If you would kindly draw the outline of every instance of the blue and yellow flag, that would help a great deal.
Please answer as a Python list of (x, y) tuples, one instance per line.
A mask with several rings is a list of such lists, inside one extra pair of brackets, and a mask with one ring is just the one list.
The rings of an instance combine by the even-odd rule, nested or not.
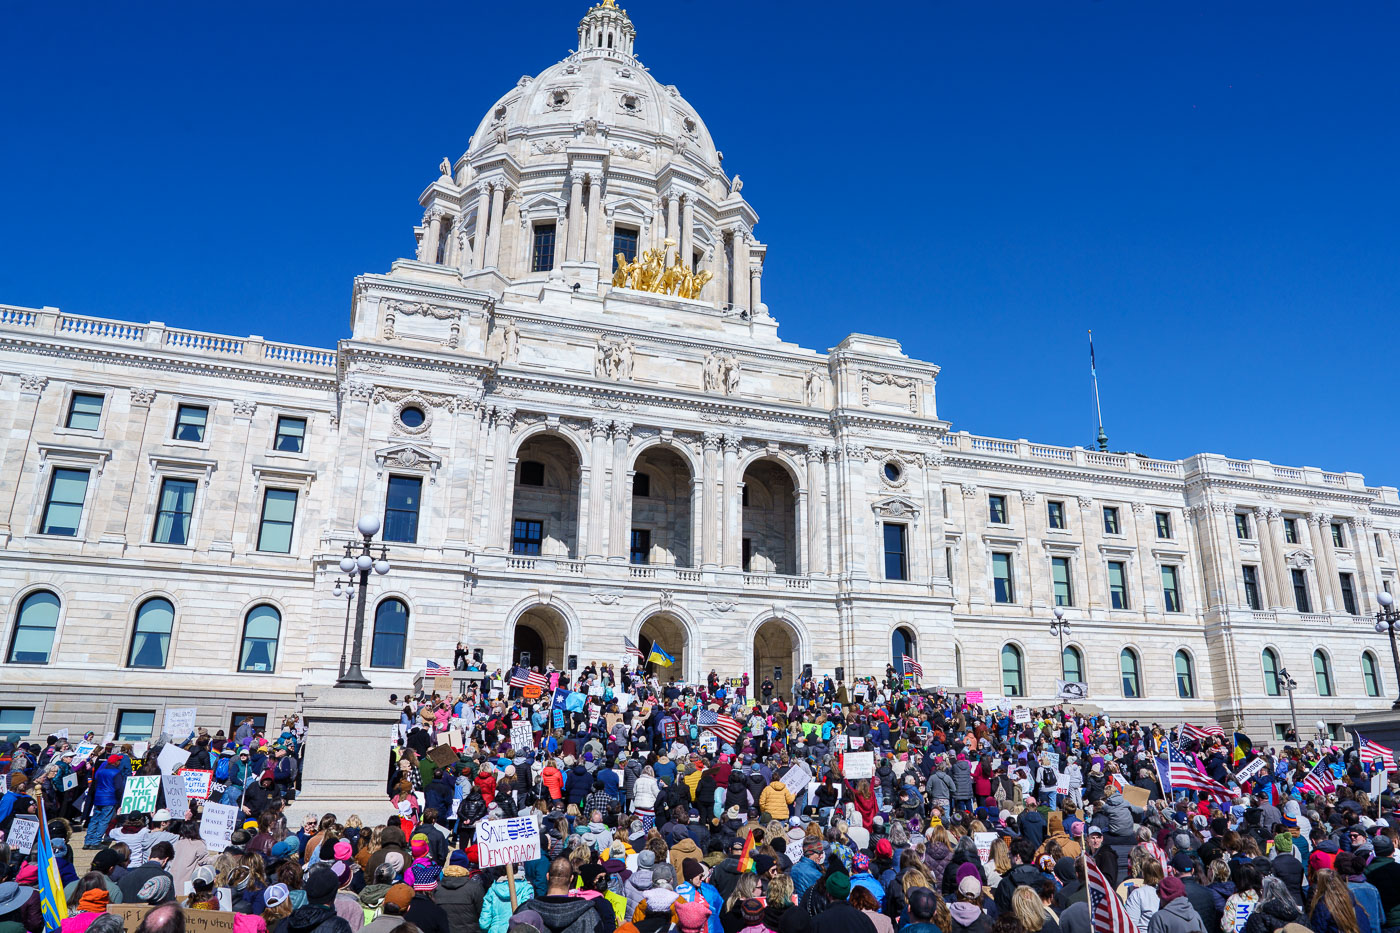
[(657, 645), (653, 644), (649, 655), (647, 659), (647, 663), (654, 663), (664, 667), (672, 666), (675, 662), (675, 658), (667, 653)]
[(38, 885), (41, 897), (41, 913), (48, 933), (57, 933), (63, 920), (68, 917), (64, 888), (56, 863), (48, 830), (42, 795), (35, 795), (39, 806), (40, 823), (36, 858), (38, 870)]
[(1234, 744), (1231, 753), (1231, 758), (1232, 764), (1237, 764), (1244, 759), (1252, 749), (1252, 743), (1248, 736), (1243, 733), (1235, 732), (1233, 736)]

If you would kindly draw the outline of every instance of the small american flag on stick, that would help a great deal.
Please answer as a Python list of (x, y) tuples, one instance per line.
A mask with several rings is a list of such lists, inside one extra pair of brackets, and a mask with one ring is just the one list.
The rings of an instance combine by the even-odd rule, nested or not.
[(907, 655), (902, 655), (902, 664), (904, 672), (910, 675), (916, 680), (921, 680), (923, 672), (922, 666), (911, 657)]
[(451, 672), (448, 668), (434, 661), (430, 660), (426, 662), (425, 673), (426, 676), (450, 676)]
[(708, 729), (730, 745), (736, 745), (742, 730), (741, 724), (732, 717), (709, 710), (700, 710), (697, 714), (697, 725), (704, 729)]

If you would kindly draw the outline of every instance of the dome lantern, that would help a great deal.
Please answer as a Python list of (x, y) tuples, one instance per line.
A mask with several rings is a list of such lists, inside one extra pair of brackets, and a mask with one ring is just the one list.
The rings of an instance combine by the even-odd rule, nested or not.
[(587, 12), (580, 22), (578, 30), (579, 52), (592, 51), (612, 52), (632, 57), (636, 31), (625, 10), (617, 7), (614, 0), (602, 0)]

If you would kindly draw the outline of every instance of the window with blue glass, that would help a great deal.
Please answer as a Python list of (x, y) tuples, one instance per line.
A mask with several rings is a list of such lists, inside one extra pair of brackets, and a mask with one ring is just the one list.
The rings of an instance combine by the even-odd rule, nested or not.
[(556, 223), (536, 224), (533, 231), (533, 239), (532, 272), (548, 272), (552, 270), (554, 264), (556, 244)]
[(167, 478), (162, 482), (152, 539), (154, 543), (163, 544), (186, 545), (189, 541), (197, 483), (193, 480)]
[(635, 262), (638, 250), (639, 237), (638, 230), (621, 227), (617, 227), (614, 232), (613, 241), (613, 254), (615, 262), (618, 254), (622, 255), (628, 263)]
[(306, 432), (306, 418), (278, 416), (274, 445), (274, 450), (281, 452), (299, 453), (303, 452)]
[(96, 431), (99, 427), (105, 397), (100, 394), (75, 392), (71, 397), (65, 424), (68, 429)]
[(298, 494), (296, 490), (268, 489), (265, 493), (257, 547), (259, 551), (279, 553), (290, 553)]
[(374, 624), (371, 653), (371, 666), (382, 668), (402, 668), (404, 664), (409, 614), (408, 606), (399, 599), (389, 598), (380, 603), (376, 610)]
[(907, 526), (902, 523), (883, 523), (885, 571), (885, 580), (908, 580)]
[(650, 563), (651, 539), (651, 533), (649, 529), (632, 529), (630, 541), (630, 564), (646, 564)]
[(994, 586), (994, 602), (999, 603), (1015, 603), (1015, 594), (1012, 555), (1008, 553), (993, 552), (992, 557), (993, 580)]
[(537, 556), (541, 553), (542, 531), (542, 522), (537, 520), (517, 519), (513, 522), (512, 545), (512, 554), (528, 556)]
[(37, 591), (29, 595), (21, 602), (11, 640), (10, 650), (7, 656), (9, 663), (46, 664), (50, 660), (60, 609), (60, 600), (54, 593), (47, 591)]
[(163, 669), (166, 665), (173, 626), (174, 609), (172, 604), (164, 598), (156, 597), (144, 601), (138, 610), (129, 653), (127, 667)]
[(203, 406), (185, 405), (178, 406), (173, 439), (183, 441), (204, 442), (208, 417), (208, 408)]
[(422, 480), (416, 477), (390, 476), (386, 500), (383, 540), (387, 542), (416, 543), (421, 502)]
[(74, 536), (78, 534), (90, 472), (83, 470), (58, 468), (53, 470), (41, 525), (41, 533), (51, 535)]
[(263, 604), (252, 608), (245, 617), (243, 636), (240, 654), (239, 671), (244, 672), (270, 672), (274, 671), (280, 630), (281, 614), (274, 606)]

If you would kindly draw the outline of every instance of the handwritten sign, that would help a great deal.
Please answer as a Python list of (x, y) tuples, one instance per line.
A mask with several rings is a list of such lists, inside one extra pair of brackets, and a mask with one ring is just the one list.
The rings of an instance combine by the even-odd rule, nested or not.
[[(215, 911), (185, 908), (180, 908), (184, 918), (184, 927), (187, 933), (232, 933), (236, 914), (230, 911)], [(136, 933), (146, 914), (153, 909), (153, 905), (141, 904), (114, 904), (107, 907), (107, 913), (117, 916), (122, 920), (124, 933)]]
[(848, 736), (849, 748), (854, 751), (864, 748), (865, 740), (864, 736), (852, 735)]
[(179, 774), (161, 776), (161, 783), (165, 798), (165, 805), (175, 819), (181, 819), (190, 806), (184, 778)]
[(37, 818), (30, 816), (16, 816), (13, 821), (7, 841), (11, 847), (26, 855), (32, 852), (38, 837), (39, 827), (39, 822)]
[(75, 748), (75, 760), (80, 761), (87, 759), (97, 747), (94, 743), (85, 742), (78, 744)]
[(988, 863), (990, 859), (990, 850), (992, 845), (998, 837), (998, 834), (994, 832), (982, 832), (972, 834), (976, 845), (979, 858), (984, 864)]
[(200, 825), (200, 836), (210, 851), (221, 852), (229, 846), (231, 836), (235, 829), (238, 816), (237, 806), (214, 803), (206, 803)]
[(804, 763), (798, 762), (791, 767), (781, 778), (788, 790), (796, 796), (800, 795), (811, 781), (812, 775)]
[(715, 754), (718, 750), (718, 739), (711, 733), (707, 731), (700, 736), (700, 750), (708, 754)]
[(505, 819), (483, 821), (478, 824), (476, 834), (479, 863), (484, 868), (525, 862), (540, 858), (541, 854), (539, 832), (532, 817), (514, 817)]
[(185, 784), (185, 791), (187, 799), (206, 799), (210, 796), (213, 774), (212, 770), (185, 769), (178, 772)]
[(848, 779), (866, 779), (874, 777), (874, 752), (865, 752), (847, 752), (843, 758), (843, 774)]
[(534, 744), (532, 726), (528, 720), (516, 720), (511, 725), (511, 747), (517, 751), (532, 748)]
[(1255, 758), (1235, 773), (1234, 777), (1235, 781), (1241, 783), (1250, 778), (1264, 769), (1267, 763), (1263, 757), (1260, 756)]
[(561, 729), (565, 728), (565, 721), (564, 710), (555, 708), (553, 711), (553, 724), (555, 729)]
[(539, 699), (542, 695), (543, 689), (540, 685), (531, 683), (525, 685), (522, 689), (522, 697), (528, 700), (532, 700)]
[(847, 735), (844, 733), (836, 733), (831, 736), (830, 743), (832, 748), (837, 751), (845, 751), (848, 745)]
[(983, 703), (983, 690), (970, 690), (966, 692), (965, 698), (967, 703), (973, 705), (979, 705)]
[(1014, 723), (1021, 724), (1029, 724), (1031, 717), (1030, 710), (1023, 707), (1017, 707), (1012, 710), (1012, 717)]
[(428, 756), (433, 763), (444, 768), (449, 766), (458, 760), (458, 754), (450, 744), (441, 744), (429, 750)]
[(165, 709), (162, 731), (178, 742), (183, 741), (195, 731), (195, 724), (197, 713), (197, 707), (186, 707), (182, 708), (169, 708)]
[(160, 780), (159, 774), (128, 777), (118, 813), (151, 813), (155, 811)]

